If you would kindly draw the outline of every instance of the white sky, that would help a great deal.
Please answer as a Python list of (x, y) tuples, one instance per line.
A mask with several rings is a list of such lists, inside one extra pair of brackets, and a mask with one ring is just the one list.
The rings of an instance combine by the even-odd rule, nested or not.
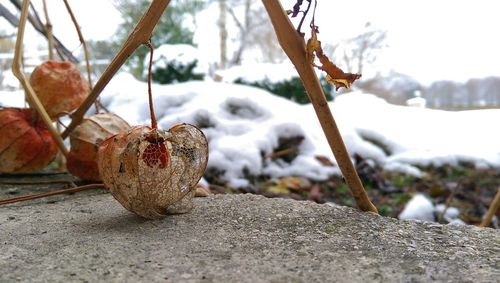
[[(387, 31), (389, 48), (381, 60), (382, 68), (391, 69), (412, 75), (420, 81), (425, 82), (442, 79), (466, 80), (472, 77), (481, 77), (491, 75), (500, 75), (500, 42), (498, 30), (500, 26), (500, 1), (490, 0), (408, 0), (404, 1), (390, 0), (355, 0), (343, 1), (319, 0), (316, 19), (317, 23), (320, 27), (320, 40), (336, 42), (340, 39), (353, 37), (362, 29), (365, 23), (369, 21), (374, 26)], [(291, 7), (295, 1), (291, 0), (281, 1), (285, 7)]]
[[(473, 77), (482, 77), (490, 75), (500, 75), (500, 41), (497, 30), (500, 25), (500, 1), (492, 0), (464, 0), (460, 1), (446, 0), (408, 0), (404, 1), (390, 0), (352, 0), (346, 1), (318, 0), (317, 23), (320, 27), (320, 41), (336, 43), (340, 40), (353, 37), (361, 31), (365, 23), (369, 21), (372, 25), (388, 32), (388, 48), (380, 59), (377, 68), (381, 71), (394, 70), (411, 75), (422, 82), (427, 83), (435, 80), (448, 79), (463, 81)], [(112, 37), (120, 20), (120, 14), (113, 7), (110, 0), (87, 0), (83, 1), (69, 0), (87, 39), (106, 39)], [(79, 47), (77, 35), (61, 1), (49, 1), (50, 12), (54, 26), (54, 32), (71, 51)], [(291, 8), (296, 0), (281, 0), (284, 8)], [(41, 0), (33, 0), (36, 6), (41, 8)], [(0, 21), (0, 30), (4, 29), (5, 21)], [(219, 44), (212, 39), (213, 44)]]

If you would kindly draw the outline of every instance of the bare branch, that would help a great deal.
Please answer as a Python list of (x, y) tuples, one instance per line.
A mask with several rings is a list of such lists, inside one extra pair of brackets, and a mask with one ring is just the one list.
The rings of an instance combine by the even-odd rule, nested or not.
[[(66, 58), (71, 61), (75, 63), (79, 63), (79, 60), (62, 44), (58, 38), (54, 36), (54, 43), (56, 50)], [(37, 14), (32, 14), (28, 12), (28, 19), (29, 21), (36, 30), (44, 36), (47, 37), (47, 32), (46, 34), (45, 28), (42, 22)], [(21, 11), (21, 2), (18, 0), (10, 0), (11, 3), (20, 11)], [(19, 25), (13, 25), (17, 27)]]
[(149, 8), (139, 21), (135, 28), (130, 34), (126, 41), (120, 50), (115, 56), (98, 81), (87, 98), (72, 115), (72, 120), (65, 131), (61, 134), (64, 138), (68, 136), (77, 125), (79, 125), (87, 111), (98, 97), (102, 91), (119, 69), (136, 49), (141, 45), (148, 42), (152, 35), (153, 30), (160, 18), (163, 12), (170, 2), (170, 0), (153, 0)]

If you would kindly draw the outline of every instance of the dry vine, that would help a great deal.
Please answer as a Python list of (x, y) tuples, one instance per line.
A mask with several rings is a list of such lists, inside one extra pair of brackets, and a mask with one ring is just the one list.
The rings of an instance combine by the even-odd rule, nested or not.
[(59, 190), (50, 192), (46, 192), (37, 194), (28, 195), (16, 197), (0, 200), (0, 205), (12, 204), (13, 203), (31, 200), (57, 195), (64, 194), (79, 192), (81, 191), (95, 189), (104, 189), (104, 185), (102, 184), (88, 184), (90, 185), (85, 185), (72, 188)]

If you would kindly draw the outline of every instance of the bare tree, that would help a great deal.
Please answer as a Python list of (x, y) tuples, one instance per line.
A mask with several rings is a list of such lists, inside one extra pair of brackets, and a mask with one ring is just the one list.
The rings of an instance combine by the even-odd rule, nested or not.
[(334, 57), (341, 61), (347, 71), (353, 73), (362, 73), (365, 66), (375, 62), (380, 52), (386, 45), (385, 41), (387, 33), (373, 27), (369, 21), (365, 25), (365, 31), (359, 35), (353, 38), (347, 40), (329, 48)]
[[(261, 51), (265, 61), (274, 62), (285, 58), (283, 51), (276, 44), (277, 40), (266, 12), (258, 0), (218, 0), (220, 13), (218, 23), (219, 27), (220, 45), (220, 67), (223, 68), (234, 65), (240, 65), (243, 59), (245, 51), (255, 47)], [(228, 56), (228, 48), (227, 43), (229, 35), (227, 25), (233, 24), (237, 27), (238, 33), (236, 36), (238, 39), (238, 44), (231, 56)], [(226, 18), (229, 14), (230, 19)]]
[(227, 28), (226, 24), (227, 4), (226, 0), (218, 0), (219, 2), (219, 10), (220, 12), (218, 24), (219, 25), (220, 47), (220, 68), (224, 70), (227, 66), (227, 37), (228, 35)]

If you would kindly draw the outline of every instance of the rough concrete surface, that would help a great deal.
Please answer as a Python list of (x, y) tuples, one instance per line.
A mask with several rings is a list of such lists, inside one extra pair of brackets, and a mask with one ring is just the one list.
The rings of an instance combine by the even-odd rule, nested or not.
[(190, 214), (170, 216), (162, 220), (144, 220), (125, 210), (109, 194), (95, 191), (0, 207), (0, 282), (22, 281), (37, 282), (432, 282), (498, 282), (500, 275), (500, 233), (492, 229), (482, 229), (470, 226), (455, 226), (396, 220), (358, 211), (352, 208), (321, 205), (310, 202), (266, 198), (253, 195), (218, 195), (196, 199), (196, 207)]

